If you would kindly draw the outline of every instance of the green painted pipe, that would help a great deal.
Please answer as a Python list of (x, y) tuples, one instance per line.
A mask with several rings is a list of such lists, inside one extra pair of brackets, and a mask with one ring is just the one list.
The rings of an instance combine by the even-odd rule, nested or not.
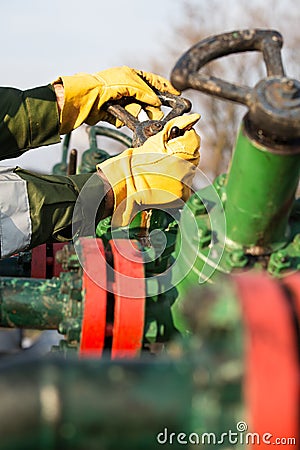
[(289, 231), (288, 222), (293, 203), (295, 199), (295, 194), (299, 181), (300, 157), (299, 146), (293, 148), (289, 146), (282, 147), (281, 150), (275, 150), (262, 146), (248, 135), (244, 125), (241, 126), (227, 181), (225, 210), (227, 225), (227, 243), (229, 247), (239, 247), (252, 255), (267, 254), (283, 246), (289, 239)]
[(68, 163), (67, 158), (68, 160), (68, 151), (71, 137), (71, 133), (70, 133), (64, 136), (62, 147), (62, 161), (54, 165), (53, 170), (52, 169), (53, 174), (64, 175), (68, 174), (67, 173), (67, 169)]
[(0, 327), (11, 327), (33, 329), (41, 330), (46, 329), (58, 329), (59, 325), (63, 320), (66, 315), (67, 306), (65, 302), (59, 301), (60, 283), (54, 279), (50, 280), (46, 280), (19, 278), (1, 278), (0, 283)]
[(130, 450), (164, 448), (181, 449), (183, 445), (174, 439), (173, 445), (158, 445), (158, 434), (164, 440), (163, 430), (168, 429), (174, 436), (188, 429), (190, 418), (192, 367), (180, 362), (162, 361), (156, 362), (152, 358), (143, 362), (135, 361), (82, 360), (70, 359), (66, 361), (61, 358), (44, 359), (24, 360), (1, 368), (0, 383), (1, 406), (0, 411), (0, 431), (1, 439), (0, 448), (4, 450), (31, 450), (35, 449), (52, 450), (85, 450), (89, 449)]

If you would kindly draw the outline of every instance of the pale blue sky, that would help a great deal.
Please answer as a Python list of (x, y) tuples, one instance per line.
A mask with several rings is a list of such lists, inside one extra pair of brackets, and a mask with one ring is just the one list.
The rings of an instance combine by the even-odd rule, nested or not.
[[(36, 0), (9, 0), (1, 3), (0, 35), (1, 41), (1, 86), (5, 85), (25, 89), (49, 83), (59, 75), (71, 75), (79, 71), (93, 72), (119, 65), (134, 65), (141, 61), (138, 68), (152, 70), (153, 59), (160, 55), (164, 57), (163, 52), (168, 44), (174, 46), (174, 36), (171, 31), (174, 24), (180, 23), (183, 0), (54, 0), (50, 1)], [(231, 0), (227, 2), (220, 1), (220, 7), (213, 16), (209, 16), (208, 24), (212, 34), (252, 26), (251, 19), (247, 13), (248, 0)], [(26, 168), (51, 172), (54, 163), (59, 161), (61, 153), (61, 144), (28, 152), (17, 161), (10, 161), (9, 164), (18, 164)], [(263, 4), (265, 15), (270, 26), (270, 18), (274, 28), (285, 32), (285, 43), (289, 43), (289, 30), (284, 27), (283, 17), (289, 12), (297, 28), (299, 23), (299, 12), (292, 0), (288, 2), (289, 8), (279, 0), (266, 0)], [(81, 127), (72, 134), (71, 145), (81, 151), (88, 148), (87, 135)], [(198, 10), (208, 4), (208, 0), (190, 0)], [(181, 55), (182, 51), (180, 35), (175, 42)], [(261, 0), (254, 0), (250, 3), (255, 13), (255, 4), (262, 5)], [(257, 24), (264, 27), (264, 21), (260, 13)]]
[(2, 3), (0, 33), (2, 45), (1, 54), (1, 84), (25, 88), (48, 82), (60, 74), (72, 74), (79, 71), (93, 72), (113, 66), (128, 63), (135, 54), (150, 55), (154, 56), (159, 51), (161, 39), (166, 39), (166, 24), (170, 24), (170, 17), (176, 17), (176, 9), (179, 14), (181, 1), (171, 0), (83, 0), (53, 0), (49, 2), (38, 0), (10, 0)]
[[(49, 2), (38, 0), (9, 0), (1, 4), (0, 36), (2, 45), (1, 54), (1, 85), (25, 89), (49, 83), (59, 75), (71, 75), (79, 71), (93, 72), (119, 65), (131, 65), (138, 60), (144, 61), (142, 70), (150, 70), (150, 60), (160, 52), (161, 42), (167, 43), (171, 23), (180, 13), (182, 1), (170, 0), (101, 0), (53, 0)], [(21, 158), (5, 161), (5, 165), (20, 165), (25, 168), (49, 172), (54, 164), (60, 160), (61, 144), (26, 152)], [(72, 133), (71, 145), (81, 150), (88, 148), (88, 143), (85, 131), (81, 128)], [(147, 64), (147, 55), (149, 55), (149, 68)]]

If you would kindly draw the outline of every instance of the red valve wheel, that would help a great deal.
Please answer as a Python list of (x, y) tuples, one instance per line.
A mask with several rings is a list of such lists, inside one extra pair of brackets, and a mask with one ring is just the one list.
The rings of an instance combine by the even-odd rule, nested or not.
[(106, 288), (106, 263), (104, 247), (101, 239), (81, 238), (82, 255), (84, 266), (83, 278), (84, 306), (79, 354), (82, 357), (90, 357), (101, 358), (103, 351), (105, 342), (106, 322), (107, 295)]
[[(121, 239), (114, 241), (110, 241), (114, 263), (114, 288), (113, 286), (115, 300), (114, 313), (113, 336), (111, 355), (112, 359), (121, 358), (134, 358), (139, 355), (142, 345), (144, 330), (145, 306), (145, 280), (144, 267), (141, 253), (138, 249), (137, 241)], [(129, 291), (133, 296), (128, 296)]]

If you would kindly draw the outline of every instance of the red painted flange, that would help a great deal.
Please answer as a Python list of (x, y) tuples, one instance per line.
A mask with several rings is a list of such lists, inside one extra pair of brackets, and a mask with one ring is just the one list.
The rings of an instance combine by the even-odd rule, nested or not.
[(113, 337), (111, 355), (112, 359), (121, 358), (134, 358), (139, 355), (142, 345), (144, 330), (145, 306), (145, 281), (144, 266), (141, 253), (138, 249), (137, 241), (121, 239), (114, 241), (110, 241), (114, 264), (114, 281), (113, 288), (115, 301), (114, 312)]
[(100, 358), (103, 352), (105, 340), (106, 324), (106, 311), (107, 303), (106, 280), (106, 263), (104, 247), (101, 239), (85, 238), (80, 239), (82, 252), (83, 266), (83, 276), (84, 306), (79, 354), (82, 357), (93, 357)]
[(56, 252), (62, 249), (66, 244), (64, 243), (52, 243), (48, 244), (42, 244), (38, 246), (33, 248), (31, 252), (31, 278), (40, 278), (44, 279), (47, 278), (58, 277), (63, 270), (61, 264), (57, 262), (56, 257)]
[(31, 254), (31, 277), (34, 278), (46, 278), (47, 263), (46, 258), (47, 258), (46, 251), (46, 244), (43, 244), (33, 248)]
[[(245, 396), (249, 417), (249, 431), (257, 433), (260, 437), (260, 442), (251, 447), (260, 450), (267, 448), (278, 439), (299, 437), (298, 421), (299, 417), (299, 367), (297, 341), (297, 337), (288, 297), (280, 282), (264, 273), (260, 274), (247, 274), (236, 277), (238, 292), (242, 307), (245, 326), (245, 369), (246, 373), (245, 386)], [(295, 279), (289, 283), (287, 279), (283, 282), (300, 292), (300, 281)], [(269, 441), (263, 442), (264, 433), (269, 433)], [(284, 449), (291, 449), (296, 446), (286, 444)]]

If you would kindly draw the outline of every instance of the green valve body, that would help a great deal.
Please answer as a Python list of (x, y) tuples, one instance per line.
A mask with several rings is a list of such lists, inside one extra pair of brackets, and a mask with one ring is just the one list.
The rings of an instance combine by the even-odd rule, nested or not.
[(283, 247), (289, 238), (290, 231), (288, 223), (290, 214), (295, 198), (295, 194), (299, 180), (300, 156), (300, 147), (293, 148), (287, 147), (280, 150), (273, 150), (263, 146), (249, 136), (247, 132), (247, 128), (244, 123), (238, 136), (237, 143), (227, 181), (226, 188), (226, 199), (225, 210), (227, 226), (227, 243), (229, 247), (235, 248), (240, 247), (247, 253), (255, 255), (262, 254), (269, 254), (274, 250)]
[[(177, 264), (176, 272), (181, 272), (182, 276), (176, 286), (178, 297), (171, 310), (176, 328), (185, 334), (188, 330), (182, 312), (184, 299), (188, 298), (191, 292), (205, 282), (214, 283), (218, 274), (256, 270), (267, 270), (271, 275), (280, 277), (300, 269), (299, 241), (300, 237), (299, 204), (295, 197), (299, 181), (300, 157), (299, 139), (288, 138), (284, 144), (274, 141), (272, 147), (269, 139), (260, 140), (258, 133), (253, 132), (247, 115), (242, 123), (238, 136), (229, 172), (216, 178), (213, 184), (196, 192), (188, 201), (183, 209), (180, 220), (180, 236), (178, 233), (174, 254)], [(178, 278), (173, 270), (173, 282)]]

